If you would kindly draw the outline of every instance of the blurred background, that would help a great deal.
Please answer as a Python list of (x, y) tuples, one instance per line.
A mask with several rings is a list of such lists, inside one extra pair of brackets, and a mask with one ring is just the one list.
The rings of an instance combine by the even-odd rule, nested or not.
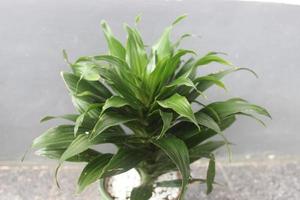
[[(300, 157), (300, 133), (298, 127), (300, 123), (300, 3), (296, 0), (283, 1), (275, 0), (258, 1), (192, 0), (93, 0), (86, 1), (80, 0), (0, 0), (0, 98), (0, 161), (12, 163), (18, 162), (26, 150), (30, 147), (32, 140), (58, 121), (40, 124), (38, 120), (47, 115), (57, 115), (75, 112), (66, 88), (60, 76), (60, 71), (70, 71), (62, 56), (62, 49), (66, 49), (72, 61), (82, 55), (95, 55), (104, 53), (107, 48), (100, 27), (100, 22), (103, 18), (108, 22), (115, 34), (124, 42), (126, 38), (122, 23), (134, 24), (135, 15), (141, 14), (142, 19), (138, 26), (147, 44), (155, 42), (165, 28), (179, 15), (188, 14), (188, 18), (176, 26), (171, 37), (175, 38), (184, 33), (191, 33), (196, 35), (184, 41), (182, 47), (194, 49), (200, 56), (210, 51), (227, 52), (226, 59), (238, 66), (251, 68), (259, 75), (259, 79), (246, 72), (239, 72), (229, 75), (224, 80), (229, 92), (214, 87), (205, 94), (209, 97), (206, 102), (226, 99), (232, 96), (239, 96), (268, 109), (274, 120), (266, 120), (266, 128), (251, 119), (240, 117), (236, 124), (224, 132), (233, 144), (233, 158), (250, 159), (257, 156), (269, 159), (276, 157)], [(26, 162), (36, 162), (41, 160), (31, 152), (27, 156)], [(199, 71), (201, 73), (222, 69), (218, 64)], [(26, 199), (24, 195), (1, 198), (0, 188), (0, 199)], [(100, 148), (105, 151), (114, 151), (113, 146), (106, 145)], [(300, 186), (292, 192), (300, 194)], [(277, 199), (272, 197), (268, 198), (249, 198), (252, 199)], [(49, 199), (64, 199), (58, 196)], [(300, 168), (294, 172), (299, 176)]]

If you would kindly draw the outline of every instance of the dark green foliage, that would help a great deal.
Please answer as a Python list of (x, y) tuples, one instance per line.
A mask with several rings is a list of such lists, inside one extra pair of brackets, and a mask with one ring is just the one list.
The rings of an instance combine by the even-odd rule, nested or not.
[[(34, 140), (32, 147), (38, 148), (39, 154), (59, 161), (60, 166), (64, 161), (87, 162), (78, 181), (78, 192), (82, 191), (90, 184), (98, 180), (124, 172), (130, 169), (135, 168), (147, 175), (141, 186), (134, 189), (131, 195), (132, 199), (147, 199), (151, 197), (153, 188), (160, 184), (181, 187), (180, 199), (182, 200), (187, 184), (195, 182), (206, 183), (208, 193), (212, 192), (215, 174), (215, 162), (214, 151), (224, 145), (230, 145), (223, 135), (223, 131), (235, 121), (237, 115), (241, 114), (258, 119), (256, 115), (271, 116), (265, 109), (239, 98), (234, 98), (220, 102), (213, 102), (207, 105), (202, 104), (205, 90), (214, 85), (225, 89), (225, 84), (220, 80), (226, 75), (241, 70), (253, 71), (248, 69), (235, 67), (214, 51), (200, 57), (192, 50), (178, 49), (181, 39), (190, 35), (183, 35), (176, 43), (170, 42), (170, 34), (174, 25), (185, 17), (181, 16), (173, 24), (166, 28), (158, 42), (149, 49), (145, 45), (137, 28), (126, 25), (127, 37), (126, 45), (122, 44), (113, 34), (106, 22), (101, 23), (108, 46), (108, 54), (81, 57), (73, 63), (69, 61), (65, 50), (64, 56), (71, 68), (73, 73), (63, 72), (62, 76), (69, 91), (74, 105), (78, 113), (57, 116), (70, 121), (67, 125), (62, 125), (50, 129)], [(209, 166), (206, 179), (191, 177), (189, 167), (191, 163), (202, 158), (209, 159)], [(213, 62), (226, 66), (225, 70), (215, 73), (198, 75), (197, 69)], [(94, 145), (109, 143), (115, 144), (118, 149), (117, 154), (103, 154), (92, 149)], [(158, 176), (174, 170), (179, 170), (182, 179), (161, 183), (155, 183)], [(211, 140), (214, 135), (221, 135), (224, 141)], [(191, 104), (196, 102), (201, 106), (193, 111)], [(41, 121), (46, 121), (56, 117), (48, 116)]]

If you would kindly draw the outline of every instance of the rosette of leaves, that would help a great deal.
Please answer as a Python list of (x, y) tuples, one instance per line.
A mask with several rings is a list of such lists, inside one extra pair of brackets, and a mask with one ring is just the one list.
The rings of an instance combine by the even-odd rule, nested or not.
[[(262, 122), (257, 116), (260, 115), (270, 117), (269, 113), (263, 108), (240, 98), (234, 98), (224, 101), (213, 102), (208, 104), (203, 103), (204, 94), (207, 89), (215, 85), (221, 88), (226, 89), (222, 79), (226, 75), (242, 70), (252, 71), (248, 69), (236, 67), (222, 57), (223, 55), (216, 52), (210, 52), (203, 56), (198, 56), (194, 51), (179, 48), (181, 40), (189, 35), (184, 35), (174, 42), (169, 39), (173, 27), (185, 17), (181, 16), (165, 29), (158, 41), (151, 47), (145, 45), (137, 28), (125, 25), (127, 36), (126, 44), (122, 44), (114, 35), (105, 20), (101, 23), (108, 46), (108, 54), (81, 57), (74, 62), (69, 61), (65, 51), (64, 58), (71, 67), (72, 72), (61, 72), (62, 77), (68, 89), (74, 105), (78, 113), (59, 116), (48, 116), (41, 120), (45, 121), (58, 117), (70, 122), (50, 129), (34, 140), (32, 147), (38, 149), (37, 154), (59, 161), (59, 167), (64, 161), (75, 162), (82, 162), (87, 163), (78, 180), (78, 192), (82, 191), (92, 183), (124, 172), (135, 167), (142, 177), (142, 183), (131, 192), (131, 200), (145, 200), (150, 198), (155, 187), (181, 187), (181, 193), (179, 199), (183, 199), (186, 188), (189, 183), (199, 182), (207, 185), (207, 193), (211, 192), (213, 188), (215, 172), (215, 163), (214, 150), (229, 144), (222, 132), (235, 122), (237, 114), (251, 117)], [(207, 177), (192, 177), (190, 173), (190, 164), (200, 159), (209, 159)], [(226, 66), (223, 71), (207, 74), (198, 75), (197, 70), (214, 62)], [(155, 181), (160, 175), (177, 170), (181, 173), (181, 179), (162, 182)], [(116, 153), (102, 153), (95, 150), (95, 146), (107, 143), (114, 144), (117, 149)], [(192, 104), (196, 105), (196, 109), (192, 109)], [(213, 137), (218, 135), (223, 137)]]

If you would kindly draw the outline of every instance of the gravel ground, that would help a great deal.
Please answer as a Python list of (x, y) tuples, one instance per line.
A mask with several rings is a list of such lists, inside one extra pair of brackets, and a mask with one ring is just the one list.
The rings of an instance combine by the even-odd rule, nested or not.
[[(216, 185), (213, 192), (209, 195), (205, 195), (205, 185), (200, 185), (196, 184), (190, 185), (186, 199), (189, 200), (275, 200), (300, 200), (300, 159), (292, 159), (249, 160), (226, 162), (228, 161), (218, 161), (216, 181), (223, 185)], [(60, 171), (59, 178), (61, 189), (57, 188), (54, 182), (53, 174), (56, 166), (53, 164), (47, 164), (31, 163), (27, 162), (23, 163), (0, 162), (0, 200), (99, 200), (97, 188), (97, 184), (94, 184), (80, 195), (75, 194), (75, 188), (76, 180), (83, 166), (66, 164)], [(193, 177), (205, 177), (206, 163), (202, 162), (198, 162), (192, 165), (192, 171)]]

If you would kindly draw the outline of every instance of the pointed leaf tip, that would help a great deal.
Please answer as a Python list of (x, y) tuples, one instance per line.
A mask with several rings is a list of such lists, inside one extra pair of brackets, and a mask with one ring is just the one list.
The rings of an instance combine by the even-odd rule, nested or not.
[(65, 49), (62, 50), (63, 56), (63, 57), (65, 61), (66, 62), (70, 65), (72, 65), (72, 64), (69, 60), (68, 54), (67, 53)]
[(100, 24), (101, 24), (102, 29), (107, 42), (110, 54), (119, 58), (123, 60), (125, 59), (126, 51), (124, 47), (120, 41), (114, 36), (112, 31), (109, 26), (105, 20), (102, 20)]
[(259, 78), (258, 74), (253, 70), (249, 68), (242, 67), (242, 68), (237, 67), (236, 71), (240, 70), (244, 70), (249, 72), (253, 74), (256, 78)]
[(141, 13), (135, 17), (135, 23), (138, 24), (141, 20), (142, 13)]
[(101, 20), (100, 23), (102, 25), (103, 25), (107, 22), (105, 20)]
[(187, 14), (183, 14), (185, 15), (182, 15), (176, 18), (172, 24), (173, 26), (177, 24), (181, 21), (187, 17)]
[(171, 126), (171, 122), (172, 122), (173, 115), (172, 113), (164, 112), (160, 110), (159, 110), (161, 118), (163, 122), (163, 126), (161, 131), (158, 137), (158, 139), (162, 138), (166, 132)]
[(105, 20), (101, 20), (100, 24), (103, 30), (110, 34), (111, 34), (110, 28), (108, 26), (106, 21)]

